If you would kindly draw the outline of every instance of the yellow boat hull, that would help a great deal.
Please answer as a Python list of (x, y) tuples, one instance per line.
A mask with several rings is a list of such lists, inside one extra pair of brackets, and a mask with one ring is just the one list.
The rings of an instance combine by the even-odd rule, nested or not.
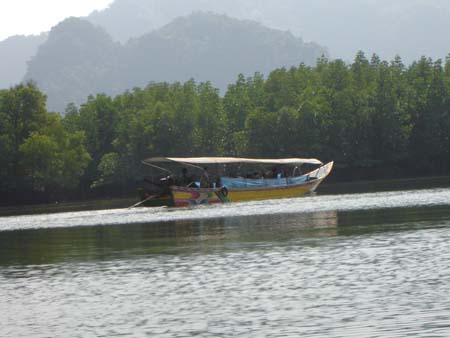
[(284, 198), (297, 197), (313, 191), (313, 189), (317, 184), (317, 182), (313, 182), (295, 186), (279, 187), (275, 188), (265, 189), (229, 189), (228, 195), (228, 199), (232, 202), (248, 201), (253, 200), (271, 199)]

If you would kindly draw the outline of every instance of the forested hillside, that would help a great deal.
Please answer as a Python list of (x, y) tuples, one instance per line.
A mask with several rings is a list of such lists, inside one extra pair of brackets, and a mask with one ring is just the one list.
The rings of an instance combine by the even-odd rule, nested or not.
[(303, 66), (276, 69), (265, 78), (259, 74), (246, 78), (240, 74), (222, 98), (211, 84), (188, 81), (184, 83), (155, 83), (112, 97), (100, 94), (89, 98), (80, 108), (71, 106), (64, 118), (46, 112), (44, 97), (33, 84), (22, 85), (0, 92), (0, 189), (11, 204), (14, 195), (22, 201), (32, 198), (32, 193), (48, 196), (56, 192), (79, 191), (93, 191), (107, 187), (121, 191), (131, 187), (147, 172), (141, 164), (143, 158), (160, 155), (195, 156), (218, 156), (223, 155), (273, 157), (317, 157), (324, 161), (335, 160), (336, 168), (331, 179), (383, 178), (425, 175), (450, 174), (450, 59), (444, 61), (421, 58), (406, 68), (398, 57), (390, 62), (382, 61), (375, 55), (369, 59), (359, 52), (353, 63), (347, 64), (341, 60), (320, 59), (315, 67)]
[(119, 79), (125, 80), (123, 89), (131, 88), (136, 85), (145, 86), (150, 81), (186, 81), (193, 78), (197, 81), (210, 81), (224, 93), (228, 85), (234, 81), (236, 74), (241, 73), (250, 75), (256, 72), (269, 73), (272, 69), (284, 66), (288, 67), (302, 63), (313, 66), (318, 58), (327, 54), (326, 49), (314, 43), (305, 43), (299, 38), (295, 37), (290, 33), (269, 29), (253, 21), (243, 21), (232, 19), (226, 16), (209, 13), (198, 12), (186, 17), (178, 18), (171, 23), (156, 31), (134, 40), (125, 45), (125, 57), (121, 60), (124, 70)]
[[(107, 9), (93, 13), (85, 19), (101, 27), (116, 41), (127, 44), (130, 38), (138, 39), (161, 28), (181, 16), (187, 16), (196, 11), (209, 11), (239, 19), (250, 19), (270, 28), (291, 32), (305, 41), (314, 41), (326, 47), (330, 56), (350, 62), (354, 54), (359, 50), (363, 50), (370, 54), (374, 52), (386, 59), (391, 59), (400, 54), (407, 65), (424, 55), (434, 58), (444, 58), (450, 51), (450, 47), (443, 37), (450, 29), (450, 2), (446, 0), (344, 0), (340, 1), (318, 0), (191, 0), (115, 0)], [(36, 37), (14, 37), (0, 42), (0, 88), (5, 88), (22, 80), (27, 68), (27, 61), (37, 53), (38, 46), (46, 40), (46, 34)], [(173, 80), (172, 76), (161, 80)], [(50, 94), (50, 107), (53, 100)]]
[(47, 41), (39, 47), (38, 54), (30, 61), (25, 77), (25, 81), (34, 80), (40, 89), (47, 95), (47, 105), (49, 110), (63, 112), (68, 103), (72, 102), (81, 103), (92, 93), (104, 92), (111, 93), (111, 89), (115, 83), (112, 71), (118, 64), (118, 55), (121, 51), (120, 44), (114, 43), (108, 34), (103, 30), (84, 20), (76, 18), (69, 18), (53, 28), (49, 34)]
[(443, 34), (450, 31), (450, 2), (446, 0), (345, 0), (338, 1), (322, 0), (161, 0), (115, 0), (109, 9), (93, 13), (88, 19), (106, 29), (115, 39), (125, 42), (131, 37), (137, 37), (163, 26), (177, 17), (186, 15), (199, 10), (225, 14), (235, 18), (255, 20), (269, 27), (284, 30), (290, 30), (295, 36), (300, 36), (306, 41), (315, 41), (328, 47), (331, 56), (349, 61), (358, 50), (364, 50), (370, 53), (375, 52), (383, 58), (390, 59), (400, 54), (407, 64), (425, 55), (435, 58), (443, 58), (450, 50), (450, 45), (443, 40)]
[(227, 85), (234, 80), (235, 74), (242, 73), (250, 75), (257, 71), (266, 73), (277, 67), (297, 65), (301, 63), (313, 65), (318, 57), (328, 54), (324, 48), (311, 42), (307, 44), (290, 33), (269, 29), (255, 22), (235, 20), (225, 16), (208, 13), (195, 13), (187, 17), (180, 18), (156, 31), (130, 41), (124, 45), (114, 43), (104, 30), (84, 20), (75, 18), (68, 19), (52, 29), (47, 40), (30, 63), (25, 79), (35, 81), (40, 89), (48, 95), (48, 108), (62, 113), (69, 102), (80, 104), (92, 93), (104, 93), (112, 95), (137, 86), (144, 86), (150, 82), (167, 81), (186, 81), (192, 78), (202, 81), (210, 81), (224, 92)]

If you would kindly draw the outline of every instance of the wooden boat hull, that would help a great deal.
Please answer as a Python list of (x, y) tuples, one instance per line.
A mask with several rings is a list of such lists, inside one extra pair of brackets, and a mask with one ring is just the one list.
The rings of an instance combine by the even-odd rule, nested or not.
[(182, 206), (236, 202), (267, 199), (288, 198), (297, 197), (314, 191), (323, 180), (328, 176), (331, 171), (333, 166), (333, 162), (331, 162), (309, 173), (309, 180), (301, 184), (272, 187), (244, 188), (190, 188), (174, 186), (171, 187), (173, 202), (175, 206)]
[(160, 196), (156, 198), (145, 201), (142, 205), (142, 206), (149, 207), (154, 207), (169, 206), (173, 206), (173, 199), (171, 195), (168, 195), (164, 196)]
[(144, 189), (139, 187), (138, 192), (140, 197), (141, 203), (138, 205), (145, 207), (150, 207), (169, 206), (173, 206), (173, 200), (172, 196), (170, 192), (161, 194), (153, 194), (152, 192), (148, 192)]

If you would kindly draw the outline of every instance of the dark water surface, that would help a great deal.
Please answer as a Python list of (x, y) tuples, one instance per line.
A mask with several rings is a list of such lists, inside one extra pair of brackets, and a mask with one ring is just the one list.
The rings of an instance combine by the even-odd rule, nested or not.
[(450, 188), (437, 189), (320, 196), (183, 209), (158, 208), (146, 209), (123, 209), (7, 217), (0, 217), (0, 337), (361, 337), (450, 337)]

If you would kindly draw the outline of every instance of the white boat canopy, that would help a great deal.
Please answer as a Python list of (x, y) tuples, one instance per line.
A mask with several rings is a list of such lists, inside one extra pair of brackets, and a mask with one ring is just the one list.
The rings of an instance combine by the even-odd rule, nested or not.
[(275, 159), (258, 159), (246, 158), (224, 157), (193, 157), (189, 158), (167, 157), (152, 157), (154, 158), (149, 158), (142, 161), (145, 164), (151, 165), (155, 163), (166, 163), (171, 162), (184, 163), (193, 165), (214, 164), (226, 164), (241, 163), (264, 164), (290, 164), (294, 165), (301, 164), (308, 164), (321, 165), (323, 164), (320, 160), (316, 159), (295, 158)]

